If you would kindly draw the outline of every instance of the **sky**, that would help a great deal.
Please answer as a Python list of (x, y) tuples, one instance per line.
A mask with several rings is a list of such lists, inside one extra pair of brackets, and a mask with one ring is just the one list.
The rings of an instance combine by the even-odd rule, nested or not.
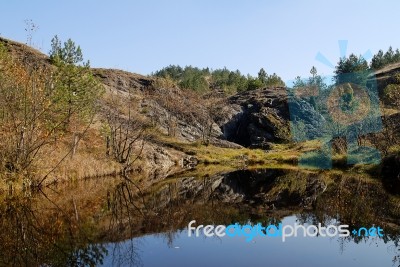
[(255, 76), (262, 66), (269, 74), (276, 73), (285, 80), (293, 79), (297, 76), (308, 76), (310, 68), (314, 65), (321, 75), (332, 75), (333, 68), (315, 59), (319, 52), (335, 66), (340, 56), (338, 40), (348, 40), (347, 53), (363, 54), (369, 50), (374, 54), (380, 49), (387, 50), (389, 46), (400, 49), (400, 38), (397, 33), (400, 22), (400, 0), (374, 1), (338, 0), (332, 1), (310, 0), (299, 1), (277, 0), (250, 0), (246, 1), (234, 0), (170, 0), (116, 1), (89, 0), (49, 1), (17, 0), (11, 1), (1, 0), (0, 36), (24, 43), (28, 42), (25, 20), (31, 19), (38, 28), (32, 35), (31, 45), (45, 53), (49, 52), (52, 37), (57, 34), (63, 41), (70, 38), (81, 46), (85, 59), (89, 59), (92, 67), (114, 68), (121, 69), (146, 75), (171, 64), (190, 65), (200, 67), (238, 69), (243, 73)]

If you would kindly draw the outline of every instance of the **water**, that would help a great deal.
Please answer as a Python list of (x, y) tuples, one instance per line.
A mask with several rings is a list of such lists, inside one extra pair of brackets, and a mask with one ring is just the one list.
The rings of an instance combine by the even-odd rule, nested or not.
[[(133, 177), (128, 180), (121, 177), (90, 180), (56, 186), (31, 194), (24, 192), (11, 196), (1, 195), (3, 200), (0, 205), (0, 266), (344, 266), (399, 266), (400, 208), (400, 198), (386, 191), (380, 179), (354, 173), (332, 172), (312, 172), (292, 170), (260, 169), (220, 173), (194, 172), (158, 181), (146, 186)], [(350, 230), (363, 227), (381, 226), (384, 230), (383, 237), (360, 237), (353, 235), (346, 237), (288, 237), (284, 243), (279, 237), (256, 237), (248, 243), (244, 237), (188, 237), (187, 224), (196, 219), (196, 224), (225, 225), (233, 224), (292, 225), (296, 223), (306, 226), (313, 225), (348, 224)]]
[[(155, 234), (133, 239), (116, 244), (110, 244), (106, 246), (108, 251), (115, 252), (106, 257), (103, 266), (144, 266), (191, 266), (195, 267), (208, 266), (328, 266), (363, 266), (367, 267), (386, 266), (393, 266), (393, 259), (398, 254), (392, 241), (385, 243), (382, 239), (372, 238), (363, 241), (357, 244), (353, 241), (336, 238), (308, 237), (291, 238), (284, 243), (278, 238), (266, 238), (258, 237), (249, 243), (244, 242), (244, 238), (208, 238), (202, 237), (198, 238), (188, 237), (186, 230), (172, 233), (173, 239), (169, 239), (168, 234)], [(296, 221), (296, 215), (283, 218), (282, 223), (289, 224)], [(138, 253), (133, 255), (130, 249), (132, 245)], [(115, 246), (119, 246), (119, 250), (115, 250)]]

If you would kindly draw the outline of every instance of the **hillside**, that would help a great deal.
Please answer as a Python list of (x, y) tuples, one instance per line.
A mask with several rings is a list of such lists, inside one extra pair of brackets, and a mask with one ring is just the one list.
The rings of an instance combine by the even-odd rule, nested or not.
[[(56, 146), (49, 146), (44, 150), (42, 159), (38, 161), (39, 170), (47, 170), (58, 164), (58, 162), (74, 143), (78, 146), (73, 156), (68, 157), (56, 168), (47, 181), (52, 182), (67, 179), (108, 175), (119, 172), (119, 164), (109, 159), (107, 155), (108, 148), (104, 135), (104, 127), (111, 118), (117, 118), (121, 126), (134, 125), (136, 132), (144, 131), (135, 145), (135, 153), (139, 154), (134, 169), (150, 177), (159, 178), (192, 167), (203, 157), (197, 153), (199, 146), (220, 147), (222, 153), (228, 153), (235, 157), (245, 152), (243, 146), (257, 148), (267, 148), (269, 142), (288, 140), (288, 113), (285, 99), (284, 88), (261, 89), (236, 95), (229, 98), (219, 94), (210, 94), (202, 96), (167, 83), (163, 79), (149, 77), (120, 70), (93, 68), (92, 73), (106, 90), (98, 102), (98, 112), (82, 139), (77, 142), (75, 136), (80, 134), (69, 130), (65, 133), (61, 143)], [(54, 68), (48, 56), (23, 44), (2, 38), (0, 40), (12, 57), (28, 67), (43, 67), (50, 70)], [(229, 149), (239, 150), (232, 154)], [(209, 153), (206, 149), (200, 153)]]
[[(158, 77), (151, 77), (114, 69), (92, 68), (91, 72), (104, 89), (104, 94), (96, 100), (97, 106), (95, 115), (88, 127), (81, 123), (73, 122), (59, 138), (41, 150), (35, 162), (36, 170), (34, 175), (46, 177), (46, 183), (119, 174), (126, 171), (123, 159), (117, 160), (113, 159), (111, 131), (116, 135), (125, 133), (126, 139), (119, 142), (133, 143), (130, 157), (135, 160), (128, 170), (138, 173), (144, 183), (152, 183), (169, 175), (193, 168), (199, 164), (215, 164), (221, 167), (236, 168), (250, 164), (263, 164), (269, 161), (294, 163), (301, 152), (314, 149), (319, 146), (303, 144), (296, 146), (292, 144), (289, 126), (289, 113), (286, 88), (282, 87), (264, 88), (246, 91), (229, 96), (217, 91), (201, 95), (190, 90), (183, 90), (169, 80)], [(14, 59), (22, 63), (27, 68), (43, 68), (52, 71), (57, 68), (51, 62), (48, 56), (23, 44), (0, 38), (0, 42)], [(323, 119), (308, 101), (299, 100), (295, 107), (299, 110), (299, 119), (305, 119), (310, 134), (317, 136)], [(380, 86), (391, 83), (391, 78), (399, 69), (398, 63), (375, 72)], [(371, 142), (388, 153), (390, 144), (379, 133), (371, 137), (364, 137), (366, 143)], [(340, 140), (335, 140), (333, 146), (337, 154), (334, 158), (340, 162), (345, 158), (345, 144)], [(385, 118), (384, 123), (393, 122), (392, 117), (397, 121), (397, 115)]]

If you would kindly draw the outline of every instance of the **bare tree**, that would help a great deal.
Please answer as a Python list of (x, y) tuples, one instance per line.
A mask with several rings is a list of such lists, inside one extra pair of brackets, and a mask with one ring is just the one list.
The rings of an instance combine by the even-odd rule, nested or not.
[(106, 141), (106, 151), (107, 155), (112, 157), (114, 160), (123, 165), (122, 173), (125, 174), (131, 170), (132, 165), (140, 156), (143, 150), (145, 143), (145, 125), (138, 116), (133, 107), (134, 98), (129, 94), (126, 99), (120, 98), (119, 99), (115, 97), (111, 99), (111, 105), (114, 106), (122, 105), (126, 110), (108, 110), (106, 126), (107, 130)]

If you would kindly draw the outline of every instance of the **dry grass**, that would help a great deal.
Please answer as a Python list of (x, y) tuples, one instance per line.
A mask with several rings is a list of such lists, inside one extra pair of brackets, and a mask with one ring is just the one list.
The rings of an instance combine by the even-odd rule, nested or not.
[(274, 144), (271, 150), (267, 152), (267, 159), (274, 160), (279, 162), (296, 164), (299, 156), (304, 153), (318, 149), (322, 146), (319, 140), (312, 140), (310, 141), (306, 141), (301, 143), (283, 144)]
[(50, 183), (56, 181), (62, 182), (60, 181), (76, 180), (89, 177), (98, 177), (113, 174), (119, 171), (121, 167), (120, 165), (106, 156), (105, 145), (104, 139), (100, 134), (99, 130), (95, 125), (89, 129), (84, 137), (79, 141), (75, 155), (72, 155), (71, 151), (73, 140), (72, 134), (68, 134), (54, 146), (48, 147), (44, 149), (40, 158), (37, 163), (37, 177), (43, 177), (48, 173), (54, 169), (49, 175), (45, 183)]
[(199, 142), (190, 143), (186, 142), (183, 142), (171, 137), (157, 133), (155, 138), (161, 143), (165, 145), (184, 152), (197, 158), (201, 164), (208, 165), (217, 165), (237, 168), (244, 167), (248, 168), (255, 167), (265, 167), (280, 168), (283, 166), (289, 168), (297, 168), (297, 158), (303, 153), (317, 149), (321, 146), (319, 141), (308, 141), (296, 144), (274, 144), (270, 150), (242, 148), (224, 148), (211, 145), (203, 145)]

